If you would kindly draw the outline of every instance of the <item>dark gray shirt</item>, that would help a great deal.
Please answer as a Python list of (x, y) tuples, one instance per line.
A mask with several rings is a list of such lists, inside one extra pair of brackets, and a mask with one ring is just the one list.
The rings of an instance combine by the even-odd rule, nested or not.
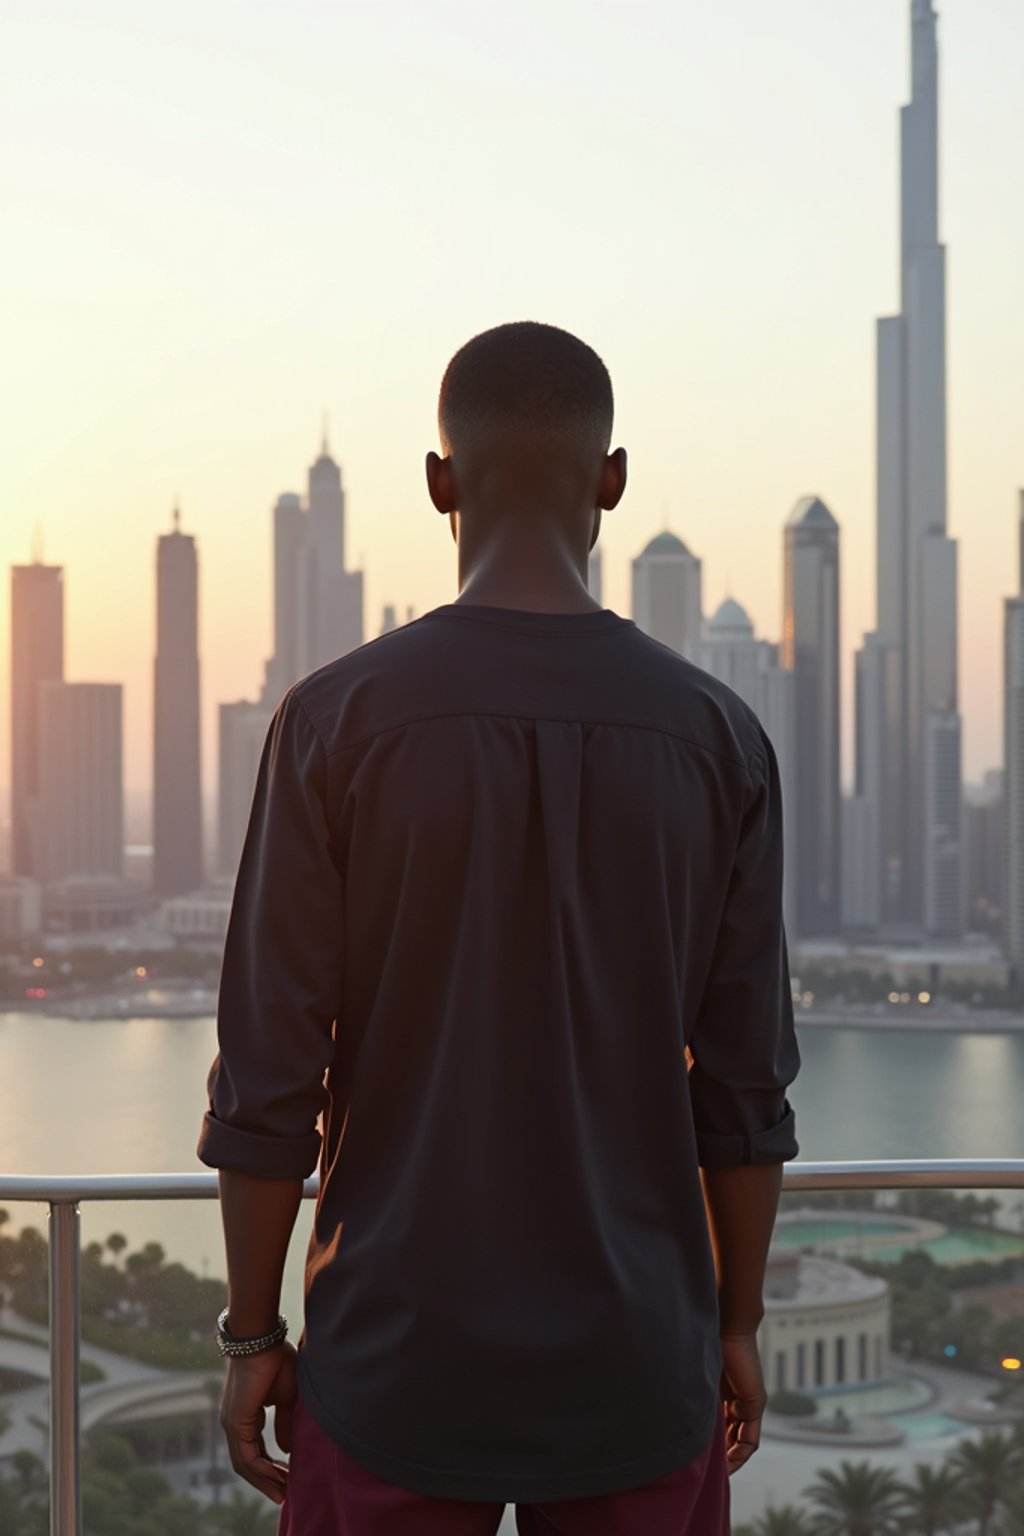
[(355, 1460), (383, 1479), (429, 1495), (513, 1502), (596, 1495), (656, 1480), (701, 1454), (720, 1410), (716, 1291), (698, 1168), (783, 1161), (797, 1152), (785, 1090), (798, 1069), (781, 909), (782, 837), (779, 782), (772, 750), (754, 715), (725, 687), (610, 611), (553, 616), (451, 604), (306, 677), (281, 702), (266, 742), (227, 935), (218, 1014), (219, 1043), (199, 1152), (205, 1163), (274, 1179), (310, 1174), (319, 1159), (322, 1180), (306, 1271), (306, 1330), (300, 1356), (300, 1393), (322, 1428)]

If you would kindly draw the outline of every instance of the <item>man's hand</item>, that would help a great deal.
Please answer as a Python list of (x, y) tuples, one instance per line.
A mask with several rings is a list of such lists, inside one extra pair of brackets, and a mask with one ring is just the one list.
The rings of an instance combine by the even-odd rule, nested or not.
[(723, 1366), (721, 1387), (726, 1419), (726, 1458), (728, 1475), (732, 1475), (746, 1463), (758, 1448), (766, 1395), (755, 1334), (721, 1336), (721, 1345)]
[(263, 1436), (267, 1406), (275, 1406), (275, 1437), (283, 1450), (290, 1451), (292, 1409), (297, 1396), (296, 1375), (296, 1349), (290, 1342), (285, 1342), (255, 1355), (229, 1358), (220, 1416), (234, 1470), (260, 1492), (278, 1504), (283, 1503), (288, 1465), (268, 1456)]

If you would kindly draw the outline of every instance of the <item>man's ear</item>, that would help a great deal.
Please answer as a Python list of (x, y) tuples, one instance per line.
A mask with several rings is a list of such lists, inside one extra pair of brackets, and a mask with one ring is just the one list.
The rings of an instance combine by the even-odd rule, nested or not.
[(454, 472), (450, 456), (442, 458), (435, 452), (431, 451), (426, 454), (425, 468), (428, 490), (433, 505), (440, 514), (449, 515), (457, 510), (457, 499)]
[(625, 448), (617, 448), (606, 456), (600, 473), (597, 504), (600, 509), (611, 510), (616, 507), (625, 491), (627, 480), (627, 457)]

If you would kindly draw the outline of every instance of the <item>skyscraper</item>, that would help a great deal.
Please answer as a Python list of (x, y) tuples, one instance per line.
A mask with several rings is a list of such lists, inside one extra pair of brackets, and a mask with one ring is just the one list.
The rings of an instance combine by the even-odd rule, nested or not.
[(45, 682), (40, 685), (40, 766), (37, 829), (34, 854), (40, 880), (50, 883), (74, 875), (108, 875), (120, 878), (123, 873), (122, 689), (120, 684)]
[(175, 508), (173, 531), (157, 539), (157, 639), (154, 671), (153, 888), (162, 895), (182, 894), (198, 889), (203, 882), (200, 768), (200, 699), (198, 643), (198, 576), (195, 538), (180, 531), (180, 512)]
[(244, 840), (260, 758), (271, 719), (271, 710), (268, 706), (248, 701), (238, 701), (219, 705), (218, 820), (218, 874), (232, 879), (236, 874)]
[(1005, 888), (1003, 907), (1004, 948), (1016, 968), (1024, 967), (1024, 493), (1023, 489), (1019, 494), (1018, 544), (1019, 552), (1018, 595), (1006, 599), (1004, 609), (1004, 808)]
[(819, 497), (807, 496), (797, 503), (784, 530), (784, 626), (781, 665), (795, 674), (797, 812), (796, 845), (796, 926), (800, 936), (837, 932), (839, 924), (840, 823), (839, 525)]
[(283, 493), (278, 497), (273, 514), (274, 590), (274, 653), (267, 665), (267, 678), (265, 691), (268, 701), (276, 702), (298, 678), (306, 673), (306, 646), (302, 620), (308, 609), (306, 586), (307, 563), (304, 533), (305, 517), (300, 497), (294, 493)]
[(697, 662), (700, 646), (702, 618), (702, 586), (701, 563), (675, 534), (665, 531), (652, 539), (632, 564), (632, 616), (639, 627), (654, 638), (690, 660)]
[(879, 804), (873, 811), (880, 830), (881, 924), (925, 929), (943, 913), (941, 932), (946, 934), (960, 852), (949, 840), (953, 831), (937, 797), (937, 761), (942, 758), (942, 778), (952, 770), (954, 740), (959, 734), (956, 641), (957, 567), (955, 542), (947, 537), (945, 327), (945, 251), (938, 239), (938, 62), (935, 13), (930, 0), (911, 0), (911, 101), (901, 109), (901, 313), (877, 321), (877, 639), (896, 654), (889, 681), (894, 693), (887, 707)]
[(309, 470), (306, 506), (293, 492), (280, 495), (274, 511), (274, 654), (267, 663), (262, 702), (275, 706), (284, 692), (299, 678), (363, 643), (363, 572), (347, 569), (345, 552), (346, 508), (340, 468), (329, 452), (325, 433), (320, 454)]
[(29, 876), (37, 874), (33, 840), (34, 806), (40, 790), (40, 685), (46, 682), (64, 679), (63, 568), (36, 561), (28, 565), (11, 567), (11, 783), (12, 867), (15, 874)]
[(726, 598), (705, 625), (700, 650), (700, 666), (732, 688), (756, 713), (775, 750), (782, 796), (784, 835), (784, 916), (788, 931), (796, 933), (797, 851), (798, 826), (797, 803), (796, 674), (779, 666), (777, 645), (755, 638), (754, 627), (744, 608), (732, 598)]

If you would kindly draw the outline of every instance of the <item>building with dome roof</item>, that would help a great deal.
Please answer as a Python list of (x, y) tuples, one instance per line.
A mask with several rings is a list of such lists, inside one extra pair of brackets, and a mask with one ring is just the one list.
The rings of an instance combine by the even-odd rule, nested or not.
[(756, 638), (752, 621), (740, 602), (728, 596), (704, 624), (699, 660), (701, 667), (731, 688), (755, 711), (772, 744), (778, 765), (782, 798), (785, 835), (784, 914), (788, 931), (796, 931), (796, 842), (797, 836), (795, 675), (779, 666), (778, 646)]
[(650, 540), (641, 553), (632, 561), (632, 615), (637, 625), (654, 638), (692, 661), (698, 661), (701, 639), (702, 613), (702, 563), (674, 533), (664, 530)]
[(704, 624), (699, 660), (702, 667), (732, 688), (753, 709), (757, 710), (757, 687), (759, 674), (774, 660), (774, 648), (767, 643), (756, 639), (753, 624), (745, 610), (735, 599), (727, 597)]

